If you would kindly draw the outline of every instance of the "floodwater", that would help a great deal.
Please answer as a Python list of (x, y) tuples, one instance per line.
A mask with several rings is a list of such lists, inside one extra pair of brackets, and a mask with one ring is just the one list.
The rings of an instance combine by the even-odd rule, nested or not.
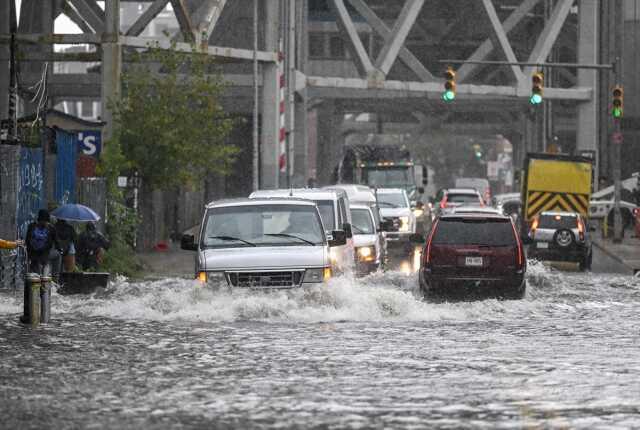
[(17, 323), (22, 304), (21, 296), (0, 295), (0, 420), (2, 428), (367, 428), (640, 428), (640, 279), (622, 275), (560, 273), (531, 262), (527, 297), (520, 301), (483, 301), (439, 304), (422, 302), (415, 291), (416, 277), (397, 273), (375, 275), (361, 280), (334, 279), (328, 286), (302, 291), (263, 293), (216, 291), (197, 288), (193, 281), (174, 279), (136, 283), (117, 280), (105, 291), (91, 296), (53, 296), (53, 323), (33, 330)]

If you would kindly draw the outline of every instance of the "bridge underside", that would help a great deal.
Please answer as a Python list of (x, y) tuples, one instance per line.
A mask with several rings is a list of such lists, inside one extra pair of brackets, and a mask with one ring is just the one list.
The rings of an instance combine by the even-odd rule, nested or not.
[[(528, 103), (533, 67), (451, 64), (457, 71), (457, 99), (452, 103), (442, 103), (444, 59), (584, 63), (593, 64), (600, 61), (600, 18), (605, 7), (600, 0), (301, 0), (259, 0), (257, 60), (260, 64), (260, 181), (263, 188), (305, 184), (310, 177), (327, 183), (348, 137), (353, 134), (386, 133), (410, 135), (418, 153), (428, 160), (430, 140), (447, 136), (451, 138), (505, 136), (515, 145), (517, 158), (527, 150), (543, 150), (551, 140), (571, 150), (601, 150), (599, 79), (596, 71), (545, 67), (545, 103), (534, 109)], [(131, 27), (121, 28), (117, 11), (127, 0), (106, 0), (104, 11), (95, 0), (23, 0), (17, 31), (20, 62), (22, 98), (28, 99), (28, 88), (40, 80), (44, 62), (55, 63), (48, 71), (49, 91), (53, 105), (63, 101), (101, 100), (104, 120), (111, 120), (105, 100), (118, 92), (120, 71), (128, 66), (131, 51), (144, 49), (152, 41), (168, 48), (173, 40), (179, 50), (203, 52), (220, 59), (220, 66), (230, 86), (224, 105), (231, 112), (250, 117), (253, 106), (253, 0), (148, 0)], [(3, 65), (0, 75), (0, 117), (7, 117), (7, 59), (13, 0), (0, 0), (0, 59)], [(141, 37), (145, 29), (169, 3), (179, 26), (179, 31), (153, 38)], [(56, 74), (55, 62), (83, 61), (94, 63), (93, 73)], [(53, 35), (53, 22), (61, 13), (69, 17), (84, 33), (75, 35)], [(88, 44), (93, 48), (82, 55), (53, 52), (54, 44)], [(280, 141), (280, 73), (287, 85), (284, 92), (286, 141)], [(287, 162), (283, 172), (278, 163), (284, 152)], [(240, 136), (244, 148), (247, 135)]]

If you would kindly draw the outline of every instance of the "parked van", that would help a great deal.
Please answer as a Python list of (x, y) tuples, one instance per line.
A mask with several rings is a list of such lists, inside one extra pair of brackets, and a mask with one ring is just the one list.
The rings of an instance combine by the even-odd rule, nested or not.
[(182, 237), (181, 248), (197, 251), (196, 264), (196, 279), (211, 285), (245, 288), (293, 288), (322, 283), (332, 276), (330, 256), (331, 246), (344, 246), (347, 240), (343, 231), (331, 231), (332, 239), (328, 240), (316, 205), (310, 201), (295, 199), (238, 199), (213, 202), (206, 206), (198, 238), (188, 234)]
[(351, 272), (355, 265), (355, 259), (349, 200), (345, 191), (341, 190), (315, 189), (293, 189), (261, 190), (253, 192), (249, 198), (292, 198), (303, 199), (313, 201), (317, 205), (324, 227), (328, 231), (339, 230), (344, 231), (347, 239), (346, 244), (331, 248), (331, 257), (334, 269), (339, 272)]

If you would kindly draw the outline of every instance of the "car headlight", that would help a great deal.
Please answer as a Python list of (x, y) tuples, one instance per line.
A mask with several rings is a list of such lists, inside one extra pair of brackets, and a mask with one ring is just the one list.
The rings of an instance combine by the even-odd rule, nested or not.
[(329, 255), (330, 261), (334, 264), (336, 264), (338, 260), (338, 252), (335, 247), (334, 249), (333, 247), (329, 249)]
[(318, 283), (329, 280), (331, 277), (332, 272), (330, 267), (324, 267), (326, 268), (321, 268), (307, 269), (304, 276), (304, 283)]
[(400, 224), (399, 231), (402, 232), (408, 232), (410, 229), (409, 221), (409, 217), (405, 217), (400, 217)]
[(370, 246), (365, 246), (367, 247), (361, 247), (357, 248), (357, 252), (358, 258), (359, 260), (364, 262), (373, 261), (375, 258), (375, 252), (374, 248)]
[(422, 209), (414, 209), (413, 212), (414, 216), (417, 218), (418, 218), (424, 215), (424, 210)]
[(199, 271), (196, 279), (203, 285), (207, 284), (210, 285), (226, 285), (227, 283), (226, 277), (224, 272), (211, 272)]

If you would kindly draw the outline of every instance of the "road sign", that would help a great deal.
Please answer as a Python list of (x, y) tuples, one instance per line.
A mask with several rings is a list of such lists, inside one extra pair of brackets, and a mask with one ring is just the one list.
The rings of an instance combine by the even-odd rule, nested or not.
[(612, 134), (612, 142), (619, 145), (622, 144), (623, 140), (623, 134), (620, 132), (616, 132)]

